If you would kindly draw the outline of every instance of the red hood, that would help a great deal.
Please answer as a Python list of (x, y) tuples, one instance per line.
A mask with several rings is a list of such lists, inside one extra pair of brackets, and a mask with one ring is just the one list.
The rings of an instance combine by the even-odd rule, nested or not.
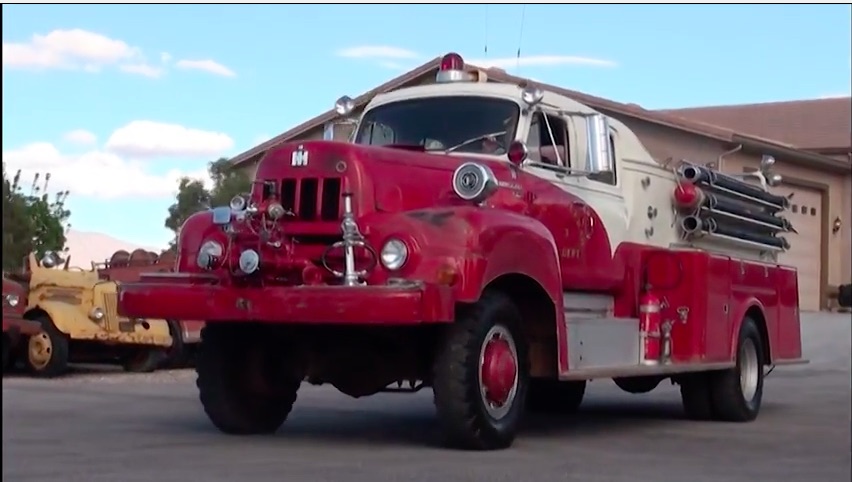
[[(398, 148), (369, 146), (327, 141), (308, 141), (300, 143), (286, 143), (269, 152), (259, 164), (256, 176), (257, 181), (291, 178), (315, 178), (344, 177), (348, 182), (348, 189), (357, 194), (354, 200), (356, 212), (363, 214), (374, 211), (393, 212), (425, 208), (448, 202), (452, 199), (452, 174), (459, 165), (467, 160), (475, 160), (490, 166), (500, 180), (509, 177), (509, 164), (480, 158), (468, 158), (458, 155), (445, 155)], [(307, 154), (307, 166), (292, 167), (292, 156), (300, 146)]]

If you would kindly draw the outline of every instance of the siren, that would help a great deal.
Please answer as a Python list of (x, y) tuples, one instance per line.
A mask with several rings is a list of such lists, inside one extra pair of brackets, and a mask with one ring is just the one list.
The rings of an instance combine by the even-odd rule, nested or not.
[(478, 70), (474, 72), (468, 72), (463, 59), (459, 54), (452, 52), (443, 56), (441, 59), (438, 72), (436, 76), (436, 83), (462, 82), (469, 81), (485, 82), (487, 79), (486, 73)]

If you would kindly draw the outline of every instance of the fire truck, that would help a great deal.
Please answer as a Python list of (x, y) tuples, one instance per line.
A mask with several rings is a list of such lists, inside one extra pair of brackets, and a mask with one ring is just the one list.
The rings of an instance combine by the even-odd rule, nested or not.
[[(448, 54), (441, 60), (435, 83), (375, 95), (364, 109), (350, 142), (312, 141), (283, 143), (269, 150), (260, 161), (251, 193), (188, 218), (180, 232), (176, 273), (153, 273), (120, 287), (120, 309), (126, 316), (206, 320), (196, 366), (200, 401), (211, 422), (225, 434), (274, 433), (287, 418), (302, 383), (328, 384), (353, 397), (430, 387), (446, 444), (460, 449), (489, 450), (511, 447), (525, 412), (567, 413), (579, 409), (589, 380), (609, 378), (628, 393), (648, 393), (666, 379), (679, 386), (686, 415), (692, 419), (748, 422), (759, 416), (765, 375), (775, 366), (802, 362), (796, 269), (778, 264), (777, 256), (790, 246), (783, 236), (794, 229), (783, 216), (790, 199), (772, 192), (782, 179), (772, 171), (773, 158), (765, 156), (760, 168), (736, 178), (695, 162), (655, 160), (627, 125), (576, 101), (536, 86), (488, 82), (487, 72), (465, 65), (459, 54)], [(345, 96), (335, 106), (344, 117), (356, 106)]]

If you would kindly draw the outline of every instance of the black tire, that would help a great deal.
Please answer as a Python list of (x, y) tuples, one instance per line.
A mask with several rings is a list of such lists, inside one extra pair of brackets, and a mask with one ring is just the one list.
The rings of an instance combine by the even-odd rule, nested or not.
[(162, 366), (166, 368), (176, 368), (183, 367), (188, 362), (187, 358), (186, 347), (183, 338), (183, 331), (179, 321), (173, 320), (167, 320), (170, 335), (173, 341), (166, 353), (166, 357), (163, 361)]
[(714, 416), (713, 401), (711, 391), (712, 373), (690, 373), (678, 378), (683, 407), (687, 418), (698, 421), (705, 421), (712, 420)]
[(45, 314), (35, 319), (42, 325), (42, 332), (26, 338), (26, 365), (31, 374), (37, 377), (50, 378), (61, 376), (69, 371), (69, 340), (67, 336), (58, 330), (50, 317)]
[[(233, 326), (217, 324), (209, 324), (202, 329), (201, 341), (196, 358), (197, 386), (199, 390), (199, 397), (205, 412), (213, 424), (223, 433), (234, 435), (273, 434), (286, 420), (294, 405), (301, 382), (301, 377), (281, 371), (281, 357), (286, 355), (286, 350), (275, 346), (254, 331), (252, 327)], [(255, 376), (263, 378), (270, 390), (259, 392), (251, 389), (250, 380)], [(260, 355), (266, 363), (256, 373), (252, 373), (251, 355)]]
[(575, 413), (579, 408), (584, 397), (587, 381), (562, 381), (550, 379), (532, 379), (530, 383), (526, 404), (527, 410), (532, 413), (561, 414), (568, 414)]
[(125, 359), (122, 364), (124, 370), (131, 373), (149, 373), (156, 370), (162, 366), (167, 357), (167, 351), (161, 348), (141, 348), (134, 350), (133, 354)]
[[(438, 417), (447, 445), (458, 448), (473, 450), (495, 450), (509, 447), (513, 442), (524, 412), (529, 378), (528, 350), (520, 329), (521, 317), (517, 308), (508, 297), (498, 292), (486, 292), (478, 302), (460, 311), (457, 320), (447, 330), (438, 347), (433, 363), (433, 391)], [(484, 348), (490, 333), (495, 337), (498, 332), (505, 340), (508, 336), (514, 344), (516, 376), (512, 383), (514, 387), (514, 397), (510, 395), (502, 407), (488, 409), (481, 393), (480, 354)], [(497, 416), (491, 414), (496, 410), (505, 411)]]
[[(736, 367), (711, 374), (711, 392), (715, 418), (722, 421), (739, 422), (746, 422), (754, 420), (757, 416), (760, 410), (762, 400), (764, 376), (764, 348), (761, 336), (756, 323), (753, 319), (747, 317), (743, 321), (738, 338)], [(751, 378), (754, 394), (745, 393), (741, 381), (741, 374), (747, 380)]]
[(840, 286), (838, 290), (838, 306), (847, 308), (852, 307), (852, 284), (846, 284)]

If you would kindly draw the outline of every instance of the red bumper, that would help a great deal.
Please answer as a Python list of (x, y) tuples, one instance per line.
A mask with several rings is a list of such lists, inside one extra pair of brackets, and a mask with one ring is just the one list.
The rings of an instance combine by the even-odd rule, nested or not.
[(254, 321), (292, 323), (364, 324), (404, 325), (428, 322), (448, 322), (453, 320), (454, 306), (451, 288), (439, 285), (427, 285), (412, 287), (371, 285), (358, 287), (328, 286), (275, 287), (261, 288), (241, 288), (215, 285), (198, 276), (177, 274), (165, 274), (158, 276), (147, 276), (143, 281), (120, 284), (118, 290), (120, 315), (136, 318), (219, 321)]
[(3, 313), (3, 332), (11, 338), (15, 340), (22, 335), (29, 336), (35, 335), (41, 331), (41, 324), (35, 321), (25, 319), (21, 316), (17, 314), (9, 314)]

